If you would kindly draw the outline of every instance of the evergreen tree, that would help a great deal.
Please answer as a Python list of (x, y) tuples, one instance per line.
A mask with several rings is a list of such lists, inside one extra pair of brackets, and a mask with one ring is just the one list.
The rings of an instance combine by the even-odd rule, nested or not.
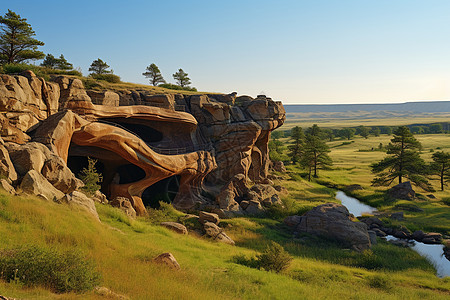
[(362, 125), (361, 124), (358, 128), (357, 133), (362, 137), (366, 139), (368, 138), (370, 130), (371, 129)]
[(353, 137), (355, 133), (355, 129), (353, 128), (345, 128), (340, 130), (340, 136), (347, 139), (347, 140), (351, 140)]
[(376, 127), (372, 129), (371, 132), (375, 137), (379, 137), (381, 132), (381, 131), (379, 127)]
[(110, 66), (99, 58), (98, 59), (93, 61), (89, 69), (92, 73), (90, 74), (108, 74), (112, 73), (112, 71), (107, 69), (110, 67)]
[(307, 132), (305, 139), (302, 155), (300, 162), (302, 166), (308, 169), (308, 180), (311, 181), (311, 175), (318, 178), (318, 169), (327, 167), (332, 165), (332, 160), (328, 154), (330, 152), (329, 148), (324, 141), (320, 139), (320, 129), (317, 125), (313, 125)]
[(92, 196), (96, 191), (100, 189), (100, 185), (97, 183), (101, 183), (103, 179), (102, 175), (98, 173), (95, 167), (97, 160), (90, 157), (88, 157), (88, 166), (87, 168), (83, 168), (79, 175), (79, 177), (83, 182), (86, 185), (81, 189), (84, 191), (89, 195)]
[(388, 156), (381, 161), (371, 165), (372, 172), (378, 175), (372, 180), (372, 185), (377, 186), (389, 186), (397, 177), (399, 183), (402, 183), (403, 178), (407, 178), (419, 186), (427, 190), (432, 190), (432, 189), (425, 175), (427, 175), (427, 168), (422, 158), (420, 158), (418, 151), (421, 147), (421, 145), (415, 138), (407, 126), (400, 126), (393, 133), (394, 135), (390, 142), (386, 147)]
[(182, 87), (185, 87), (190, 85), (191, 83), (190, 78), (189, 78), (187, 73), (186, 73), (180, 68), (177, 72), (173, 74), (173, 78), (176, 80), (178, 85)]
[(41, 66), (53, 69), (57, 66), (58, 61), (57, 57), (56, 59), (52, 54), (47, 54), (45, 57), (45, 58), (41, 64)]
[(57, 69), (64, 70), (69, 70), (73, 69), (73, 64), (69, 63), (62, 54), (61, 54), (58, 60), (57, 58)]
[(450, 153), (442, 152), (444, 151), (438, 151), (440, 152), (435, 152), (432, 156), (433, 161), (432, 166), (433, 173), (439, 176), (440, 183), (441, 187), (441, 190), (444, 191), (444, 187), (446, 184), (446, 182), (450, 181)]
[(294, 164), (298, 162), (300, 160), (302, 151), (303, 149), (304, 140), (305, 136), (301, 127), (297, 126), (291, 129), (291, 138), (293, 141), (292, 145), (288, 146), (289, 151), (289, 155), (291, 159)]
[(0, 16), (0, 24), (2, 32), (0, 35), (0, 63), (19, 63), (28, 60), (35, 60), (44, 58), (44, 53), (37, 50), (38, 46), (43, 46), (44, 43), (36, 39), (34, 39), (35, 33), (32, 29), (31, 25), (27, 23), (27, 19), (21, 17), (10, 9), (4, 16)]
[(141, 74), (143, 75), (148, 78), (149, 78), (150, 82), (153, 86), (157, 86), (160, 83), (166, 83), (166, 81), (164, 80), (162, 75), (159, 69), (156, 65), (156, 64), (153, 63), (146, 68), (147, 71)]

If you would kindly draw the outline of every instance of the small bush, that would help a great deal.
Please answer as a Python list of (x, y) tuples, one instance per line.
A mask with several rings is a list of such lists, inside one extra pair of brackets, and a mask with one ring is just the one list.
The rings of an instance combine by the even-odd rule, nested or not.
[(44, 71), (41, 67), (24, 63), (7, 63), (2, 66), (3, 72), (5, 74), (18, 74), (22, 72), (27, 70), (31, 70), (35, 75), (39, 77), (43, 77), (45, 80), (49, 80), (50, 78)]
[(102, 182), (103, 179), (101, 174), (98, 173), (95, 167), (97, 160), (90, 157), (88, 157), (88, 167), (83, 169), (78, 176), (82, 180), (85, 185), (82, 189), (84, 192), (91, 196), (94, 195), (95, 192), (100, 189), (100, 185), (98, 183)]
[(114, 74), (91, 74), (90, 77), (97, 80), (101, 80), (106, 81), (112, 83), (119, 83), (121, 82), (120, 77)]
[(68, 292), (81, 292), (93, 289), (100, 281), (100, 276), (91, 260), (86, 259), (80, 252), (74, 251), (60, 252), (53, 249), (43, 248), (35, 246), (26, 247), (0, 251), (0, 278), (7, 281), (11, 281), (28, 286), (42, 286), (59, 293)]
[(287, 269), (292, 261), (292, 257), (286, 252), (282, 246), (275, 242), (271, 242), (267, 247), (262, 254), (258, 255), (256, 259), (257, 259), (259, 268), (263, 268), (267, 271), (273, 271), (279, 273)]
[(447, 205), (450, 206), (450, 197), (444, 197), (443, 199), (442, 197), (442, 202)]
[(387, 291), (391, 290), (393, 287), (393, 285), (391, 281), (385, 277), (384, 277), (380, 275), (374, 275), (367, 278), (368, 284), (370, 287), (375, 288), (382, 290)]
[(157, 86), (168, 89), (177, 90), (181, 90), (192, 91), (196, 92), (198, 90), (194, 87), (181, 87), (181, 86), (169, 83), (164, 83), (166, 84), (161, 84)]

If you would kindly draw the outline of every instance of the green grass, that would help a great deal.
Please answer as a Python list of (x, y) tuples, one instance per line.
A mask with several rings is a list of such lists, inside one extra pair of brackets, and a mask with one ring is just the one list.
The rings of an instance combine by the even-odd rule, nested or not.
[[(304, 298), (325, 299), (341, 299), (350, 297), (364, 299), (383, 299), (387, 296), (394, 299), (416, 299), (423, 298), (446, 299), (450, 292), (450, 279), (440, 279), (434, 276), (434, 271), (427, 262), (412, 250), (381, 244), (368, 253), (357, 253), (345, 250), (332, 242), (311, 238), (293, 240), (290, 231), (278, 220), (258, 218), (239, 218), (224, 220), (221, 224), (236, 242), (237, 246), (220, 244), (193, 236), (182, 236), (155, 224), (145, 218), (131, 220), (117, 209), (104, 205), (96, 205), (102, 224), (81, 211), (35, 198), (15, 197), (0, 192), (0, 244), (2, 249), (31, 245), (42, 247), (53, 247), (62, 251), (77, 249), (93, 260), (102, 277), (101, 285), (132, 299), (294, 299)], [(233, 257), (241, 255), (251, 257), (260, 254), (271, 240), (281, 244), (294, 259), (287, 270), (279, 274), (247, 267), (234, 262)], [(0, 281), (0, 292), (9, 297), (43, 299), (102, 299), (94, 291), (78, 294), (71, 293), (57, 294), (41, 287), (23, 287), (20, 283)], [(163, 252), (172, 252), (183, 270), (176, 272), (152, 263), (150, 259)], [(318, 203), (331, 197), (329, 190), (312, 183), (307, 192)], [(181, 214), (173, 211), (166, 214), (171, 218)], [(399, 256), (408, 258), (402, 265), (399, 261)]]

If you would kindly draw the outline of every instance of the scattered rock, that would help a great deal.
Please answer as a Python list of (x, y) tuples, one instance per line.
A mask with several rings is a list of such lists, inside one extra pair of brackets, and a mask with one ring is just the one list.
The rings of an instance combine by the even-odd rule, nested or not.
[(404, 213), (402, 212), (394, 212), (396, 213), (392, 213), (390, 217), (391, 219), (395, 220), (400, 221), (404, 220)]
[(398, 199), (409, 200), (413, 200), (415, 197), (415, 191), (412, 189), (411, 182), (407, 181), (399, 184), (393, 187), (387, 191), (389, 195), (393, 198)]
[(361, 185), (357, 184), (353, 184), (351, 185), (347, 185), (345, 188), (346, 191), (351, 192), (357, 190), (363, 190), (363, 187)]
[(131, 203), (130, 200), (124, 197), (117, 197), (108, 203), (111, 205), (111, 206), (119, 208), (123, 211), (129, 216), (133, 218), (137, 217), (136, 216), (136, 212)]
[(116, 293), (105, 287), (101, 287), (99, 286), (94, 288), (94, 292), (98, 295), (112, 299), (125, 300), (129, 300), (130, 298), (126, 296), (119, 294)]
[(277, 161), (273, 162), (273, 169), (278, 172), (283, 173), (287, 172), (286, 171), (286, 168), (283, 162), (281, 161)]
[(246, 213), (250, 215), (260, 215), (264, 213), (265, 211), (265, 209), (261, 206), (260, 202), (255, 200), (251, 200), (250, 202), (249, 200), (249, 204), (245, 210)]
[(360, 251), (371, 248), (370, 238), (367, 229), (367, 225), (361, 222), (352, 222), (350, 218), (350, 214), (345, 206), (334, 203), (327, 203), (314, 208), (300, 217), (294, 218), (292, 216), (285, 219), (285, 223), (291, 225), (297, 220), (300, 220), (297, 224), (293, 226), (295, 231), (309, 233), (315, 235), (325, 236), (332, 239), (342, 242), (344, 245), (352, 247), (355, 250)]
[(407, 242), (409, 241), (402, 239), (393, 239), (388, 241), (390, 242), (390, 243), (396, 246), (403, 247), (405, 248), (409, 247), (410, 243)]
[(415, 240), (421, 242), (425, 236), (426, 235), (423, 231), (419, 230), (417, 231), (416, 231), (410, 236)]
[(213, 239), (214, 240), (228, 244), (233, 245), (235, 245), (235, 243), (231, 238), (227, 236), (223, 229), (218, 226), (215, 224), (210, 222), (206, 222), (205, 224), (204, 222), (204, 229), (207, 235)]
[(181, 269), (180, 266), (175, 258), (171, 253), (167, 252), (168, 253), (163, 253), (153, 259), (153, 262), (161, 264), (163, 264), (174, 270), (179, 270)]
[(20, 185), (20, 188), (24, 193), (36, 195), (43, 195), (45, 199), (52, 201), (56, 201), (64, 197), (64, 193), (55, 188), (43, 175), (39, 173), (35, 170), (30, 170), (24, 176)]
[(76, 206), (81, 208), (83, 209), (93, 216), (99, 221), (100, 221), (95, 205), (94, 200), (88, 197), (84, 194), (82, 192), (74, 191), (69, 194), (64, 195), (64, 197), (60, 200), (58, 201), (61, 202), (66, 203), (72, 206)]
[(376, 240), (377, 234), (375, 231), (370, 230), (366, 231), (368, 232), (370, 240), (371, 245), (373, 245), (377, 244), (377, 238)]
[(101, 191), (97, 190), (94, 194), (93, 199), (94, 201), (104, 204), (108, 204), (108, 201), (106, 195), (104, 195)]
[(423, 238), (422, 241), (423, 243), (428, 244), (440, 244), (442, 241), (442, 236), (440, 233), (436, 233), (430, 232), (432, 233), (426, 233)]
[(183, 225), (179, 223), (173, 222), (161, 222), (160, 225), (169, 229), (177, 233), (182, 234), (188, 234), (188, 232), (187, 228)]
[(220, 220), (219, 216), (217, 214), (201, 211), (199, 214), (199, 222), (202, 224), (209, 222), (213, 223), (217, 225), (219, 224)]

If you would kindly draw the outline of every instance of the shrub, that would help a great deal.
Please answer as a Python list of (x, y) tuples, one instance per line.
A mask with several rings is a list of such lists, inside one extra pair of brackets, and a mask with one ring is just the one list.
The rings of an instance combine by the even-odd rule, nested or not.
[(384, 277), (381, 275), (374, 275), (367, 278), (368, 284), (370, 287), (380, 289), (386, 291), (388, 291), (392, 289), (393, 287), (393, 285), (391, 281), (385, 277)]
[(89, 76), (93, 78), (93, 79), (106, 81), (112, 83), (120, 83), (121, 81), (119, 76), (114, 74), (92, 74)]
[(37, 66), (24, 63), (7, 63), (2, 66), (3, 72), (5, 74), (18, 74), (22, 72), (27, 70), (31, 70), (35, 75), (39, 77), (43, 77), (46, 81), (50, 79), (48, 75), (44, 72), (43, 68)]
[(267, 271), (273, 271), (279, 273), (284, 270), (288, 268), (293, 258), (286, 252), (282, 246), (275, 242), (271, 242), (267, 247), (262, 254), (258, 255), (256, 259), (257, 259), (259, 268), (263, 268)]
[(88, 166), (87, 168), (83, 168), (79, 175), (78, 175), (80, 179), (84, 182), (85, 186), (81, 189), (89, 195), (92, 196), (96, 191), (100, 189), (100, 185), (98, 183), (102, 182), (103, 179), (101, 174), (98, 173), (95, 167), (97, 160), (90, 157), (88, 157)]
[(28, 246), (26, 247), (0, 251), (0, 278), (8, 281), (12, 281), (29, 286), (35, 286), (39, 285), (59, 293), (66, 292), (81, 292), (93, 289), (100, 281), (100, 276), (91, 260), (87, 259), (78, 251), (72, 251), (62, 252), (51, 249), (34, 246)]
[(196, 92), (198, 90), (194, 87), (181, 87), (181, 86), (169, 83), (164, 83), (166, 84), (161, 84), (157, 86), (168, 89), (177, 90), (181, 90), (192, 91)]
[(450, 197), (444, 197), (443, 199), (442, 197), (442, 202), (447, 205), (450, 206)]

